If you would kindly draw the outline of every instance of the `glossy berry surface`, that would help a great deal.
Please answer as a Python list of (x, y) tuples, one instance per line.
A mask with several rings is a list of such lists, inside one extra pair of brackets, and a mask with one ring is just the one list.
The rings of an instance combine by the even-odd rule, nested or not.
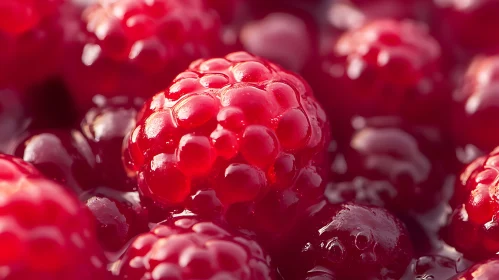
[(229, 279), (256, 280), (273, 279), (273, 272), (270, 264), (270, 260), (261, 247), (254, 241), (241, 236), (233, 235), (227, 229), (212, 222), (203, 222), (191, 217), (181, 217), (159, 225), (148, 233), (143, 234), (137, 237), (123, 257), (122, 262), (118, 270), (120, 278), (133, 280), (172, 279)]
[(97, 4), (87, 8), (83, 14), (84, 23), (88, 32), (83, 45), (77, 46), (66, 64), (65, 78), (80, 108), (87, 108), (96, 94), (100, 94), (109, 97), (120, 95), (126, 95), (140, 97), (149, 97), (169, 84), (175, 75), (187, 67), (192, 60), (216, 54), (221, 51), (220, 32), (220, 21), (217, 14), (206, 6), (204, 0), (180, 0), (140, 1), (121, 0), (119, 1), (101, 1)]
[(97, 188), (80, 196), (80, 200), (84, 201), (85, 204), (92, 213), (95, 218), (97, 226), (97, 237), (102, 247), (109, 251), (118, 251), (129, 241), (138, 234), (148, 231), (148, 211), (142, 205), (138, 192), (124, 192), (118, 191), (108, 188)]
[(468, 1), (452, 0), (432, 0), (437, 8), (436, 24), (440, 30), (440, 36), (442, 41), (451, 41), (458, 52), (463, 52), (468, 55), (473, 55), (480, 52), (491, 53), (495, 52), (499, 50), (499, 39), (495, 36), (491, 36), (487, 30), (493, 29), (499, 27), (499, 19), (496, 17), (499, 12), (499, 2), (492, 0), (472, 0)]
[(457, 143), (461, 145), (472, 144), (485, 151), (490, 151), (496, 147), (499, 143), (499, 136), (495, 133), (491, 133), (490, 128), (499, 126), (499, 56), (482, 56), (474, 59), (469, 66), (463, 78), (461, 83), (456, 89), (453, 95), (453, 135)]
[(486, 280), (497, 279), (499, 276), (499, 260), (495, 259), (489, 259), (489, 260), (476, 264), (463, 273), (451, 279), (452, 280)]
[(19, 142), (14, 149), (13, 154), (18, 157), (32, 164), (44, 174), (48, 178), (56, 181), (68, 187), (77, 194), (96, 185), (98, 177), (95, 170), (95, 158), (88, 143), (82, 134), (76, 130), (48, 130), (29, 132), (25, 136), (20, 138)]
[[(282, 269), (285, 271), (290, 269), (293, 274), (288, 275), (299, 275), (313, 267), (322, 266), (329, 269), (340, 279), (400, 279), (412, 257), (412, 245), (405, 227), (399, 220), (383, 208), (364, 206), (353, 204), (343, 204), (333, 205), (322, 201), (314, 210), (303, 226), (301, 234), (306, 233), (297, 258)], [(362, 269), (351, 269), (356, 267), (362, 267)]]
[(499, 157), (499, 150), (496, 149), (488, 155), (477, 159), (467, 166), (456, 182), (454, 198), (453, 199), (453, 211), (449, 220), (449, 224), (445, 234), (447, 241), (470, 258), (475, 259), (482, 260), (499, 252), (499, 241), (498, 237), (499, 228), (495, 222), (498, 217), (499, 211), (499, 204), (496, 199), (496, 195), (498, 191), (498, 186), (497, 181), (499, 177), (498, 171)]
[(320, 59), (318, 68), (305, 76), (316, 90), (318, 98), (332, 118), (348, 122), (353, 115), (370, 116), (398, 115), (417, 123), (428, 123), (435, 122), (437, 115), (443, 113), (441, 103), (449, 97), (444, 86), (440, 63), (441, 50), (437, 41), (430, 36), (425, 25), (407, 20), (400, 21), (392, 20), (375, 20), (357, 29), (346, 32), (330, 47), (331, 51)]
[(128, 133), (133, 129), (136, 123), (135, 119), (138, 111), (144, 102), (140, 99), (132, 99), (125, 97), (116, 97), (109, 99), (101, 98), (96, 106), (87, 111), (80, 124), (81, 131), (92, 150), (95, 160), (96, 170), (100, 171), (102, 183), (107, 186), (122, 190), (128, 190), (136, 188), (136, 182), (128, 178), (121, 158), (123, 142)]
[[(309, 86), (299, 77), (265, 60), (243, 52), (229, 54), (224, 58), (195, 61), (187, 71), (179, 75), (169, 88), (153, 97), (144, 107), (136, 127), (131, 134), (124, 157), (129, 168), (137, 172), (140, 190), (144, 195), (168, 205), (182, 206), (190, 203), (192, 207), (199, 206), (196, 198), (199, 193), (213, 191), (212, 207), (219, 205), (226, 207), (234, 206), (238, 222), (250, 221), (237, 215), (256, 215), (263, 214), (263, 219), (276, 215), (274, 222), (270, 222), (268, 226), (275, 226), (286, 213), (277, 213), (295, 208), (299, 201), (304, 203), (322, 193), (323, 169), (326, 156), (324, 152), (329, 133), (325, 114), (313, 98)], [(208, 205), (204, 211), (210, 210)]]
[(101, 250), (96, 241), (93, 224), (91, 216), (78, 201), (59, 185), (43, 177), (30, 165), (18, 159), (0, 154), (0, 183), (2, 187), (0, 193), (0, 243), (3, 249), (0, 255), (0, 264), (2, 268), (2, 279), (90, 279), (108, 279), (106, 275), (106, 265)]
[[(447, 174), (444, 168), (444, 161), (449, 157), (445, 152), (444, 140), (435, 128), (409, 126), (398, 119), (386, 118), (359, 119), (358, 126), (351, 139), (349, 145), (333, 162), (332, 169), (334, 173), (332, 182), (327, 186), (325, 194), (331, 203), (337, 203), (351, 201), (362, 204), (382, 206), (400, 214), (412, 211), (421, 212), (429, 209), (439, 203), (442, 199), (442, 190)], [(450, 155), (452, 150), (448, 150)]]

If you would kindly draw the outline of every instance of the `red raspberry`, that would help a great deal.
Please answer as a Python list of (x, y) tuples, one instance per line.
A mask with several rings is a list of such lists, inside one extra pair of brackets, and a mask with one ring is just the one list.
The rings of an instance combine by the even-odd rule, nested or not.
[(299, 237), (295, 241), (296, 248), (301, 247), (296, 253), (284, 252), (280, 260), (287, 265), (279, 268), (285, 272), (284, 276), (289, 275), (296, 279), (302, 279), (303, 274), (312, 268), (320, 266), (330, 270), (340, 279), (400, 279), (412, 257), (412, 246), (407, 231), (402, 222), (383, 208), (346, 204), (334, 205), (324, 202), (320, 202), (307, 218), (297, 229), (296, 233)]
[[(169, 205), (183, 206), (190, 203), (192, 208), (203, 208), (204, 213), (222, 204), (226, 207), (232, 206), (238, 223), (251, 222), (250, 216), (263, 215), (255, 220), (259, 223), (264, 223), (278, 231), (283, 231), (283, 224), (292, 220), (287, 211), (294, 211), (298, 203), (306, 204), (322, 193), (323, 169), (325, 162), (325, 148), (329, 135), (328, 125), (324, 112), (313, 98), (309, 86), (299, 77), (265, 60), (243, 52), (230, 54), (224, 58), (195, 61), (187, 71), (178, 75), (170, 87), (156, 95), (145, 105), (136, 127), (131, 136), (124, 154), (128, 167), (138, 173), (140, 191), (146, 196)], [(209, 199), (198, 199), (198, 195), (203, 192)], [(208, 206), (203, 201), (213, 203)]]
[(454, 276), (458, 273), (457, 265), (455, 260), (442, 256), (424, 256), (420, 257), (412, 262), (409, 267), (408, 273), (401, 278), (405, 280), (448, 279)]
[(107, 188), (97, 188), (81, 196), (80, 198), (92, 213), (96, 219), (97, 223), (97, 236), (102, 246), (109, 251), (118, 251), (129, 241), (138, 234), (148, 231), (148, 211), (142, 206), (138, 192), (122, 192)]
[(491, 280), (499, 278), (499, 259), (489, 259), (489, 260), (476, 264), (463, 273), (458, 275), (450, 280)]
[(125, 279), (135, 280), (170, 279), (228, 279), (255, 280), (274, 279), (269, 257), (264, 253), (262, 248), (254, 241), (241, 236), (234, 235), (225, 228), (211, 222), (203, 222), (191, 217), (182, 217), (170, 221), (169, 223), (158, 226), (150, 232), (138, 236), (125, 254), (118, 269), (119, 276)]
[(460, 145), (472, 144), (483, 150), (489, 152), (499, 144), (499, 133), (491, 133), (491, 128), (499, 126), (499, 112), (496, 107), (499, 106), (499, 56), (490, 56), (488, 57), (478, 57), (473, 60), (463, 78), (461, 84), (454, 93), (453, 136)]
[(106, 265), (102, 252), (97, 243), (94, 233), (94, 226), (90, 215), (80, 203), (60, 186), (38, 174), (32, 166), (18, 159), (0, 154), (0, 184), (2, 188), (0, 192), (0, 222), (0, 245), (2, 249), (0, 255), (0, 264), (2, 268), (2, 279), (9, 280), (34, 279), (52, 279), (56, 280), (71, 279), (107, 279)]
[(409, 126), (396, 119), (384, 118), (363, 119), (359, 118), (355, 120), (357, 130), (353, 135), (350, 142), (350, 146), (337, 156), (332, 168), (334, 181), (328, 185), (325, 193), (330, 202), (335, 203), (350, 201), (363, 204), (383, 206), (398, 214), (404, 214), (415, 211), (420, 212), (426, 211), (437, 205), (443, 199), (442, 191), (448, 174), (444, 168), (444, 160), (453, 152), (450, 148), (448, 153), (443, 140), (436, 129), (421, 127)]
[(83, 16), (88, 32), (84, 45), (77, 48), (76, 53), (72, 53), (67, 65), (65, 78), (80, 108), (88, 108), (94, 95), (101, 94), (107, 97), (122, 95), (149, 97), (169, 84), (176, 74), (187, 67), (192, 60), (221, 52), (220, 24), (218, 16), (214, 11), (206, 7), (204, 0), (121, 0), (117, 1), (101, 0), (99, 4), (88, 8)]
[(0, 4), (0, 31), (5, 31), (11, 33), (21, 33), (31, 29), (47, 17), (55, 13), (58, 7), (64, 0), (3, 0)]
[(440, 30), (441, 41), (446, 42), (451, 42), (451, 46), (470, 55), (476, 54), (482, 52), (495, 52), (499, 50), (499, 38), (490, 34), (489, 30), (494, 30), (499, 28), (499, 19), (497, 16), (499, 13), (499, 2), (495, 0), (469, 0), (465, 1), (457, 0), (433, 0), (437, 8), (436, 25)]
[(96, 160), (96, 169), (100, 171), (103, 184), (107, 186), (122, 190), (129, 190), (136, 187), (136, 182), (127, 177), (121, 158), (122, 147), (125, 136), (135, 127), (135, 120), (137, 113), (143, 103), (141, 99), (132, 99), (125, 97), (115, 97), (111, 99), (106, 99), (102, 98), (97, 100), (100, 103), (88, 111), (81, 122), (80, 127), (92, 150)]
[(441, 50), (437, 41), (429, 35), (425, 26), (412, 21), (376, 20), (360, 28), (347, 32), (338, 39), (331, 51), (320, 60), (319, 72), (315, 71), (308, 73), (308, 77), (312, 84), (316, 88), (317, 96), (333, 119), (348, 121), (354, 115), (368, 116), (391, 115), (398, 115), (415, 122), (433, 122), (437, 119), (441, 119), (442, 109), (442, 102), (448, 98), (448, 92), (443, 89), (443, 76), (440, 63)]
[(95, 169), (95, 158), (88, 143), (83, 135), (79, 132), (75, 130), (47, 130), (38, 132), (29, 132), (20, 142), (14, 150), (13, 154), (32, 164), (40, 170), (45, 176), (62, 184), (68, 187), (73, 191), (79, 194), (83, 190), (92, 188), (96, 186), (98, 178)]
[(454, 197), (452, 201), (453, 212), (449, 220), (449, 224), (445, 234), (448, 243), (470, 258), (482, 260), (499, 252), (499, 227), (496, 221), (499, 217), (499, 204), (496, 198), (499, 191), (499, 187), (497, 182), (499, 178), (499, 149), (497, 149), (485, 157), (481, 157), (471, 163), (461, 174), (459, 179), (456, 183)]

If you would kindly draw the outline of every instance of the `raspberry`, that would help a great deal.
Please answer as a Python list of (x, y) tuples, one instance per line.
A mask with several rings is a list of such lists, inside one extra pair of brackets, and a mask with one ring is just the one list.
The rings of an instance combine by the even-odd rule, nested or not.
[(192, 217), (181, 217), (172, 220), (168, 223), (159, 225), (150, 232), (138, 236), (125, 254), (118, 269), (119, 276), (125, 279), (135, 280), (144, 279), (243, 279), (273, 279), (273, 273), (270, 263), (270, 259), (256, 242), (242, 236), (233, 235), (228, 229), (212, 222), (204, 222)]
[(96, 219), (97, 223), (97, 236), (102, 246), (109, 251), (115, 251), (119, 250), (129, 241), (138, 234), (148, 231), (148, 211), (142, 207), (138, 192), (122, 192), (107, 188), (97, 188), (81, 196), (80, 198), (92, 213)]
[(296, 235), (301, 236), (295, 240), (299, 245), (300, 249), (293, 253), (284, 252), (281, 260), (287, 265), (281, 267), (285, 272), (290, 273), (283, 276), (291, 275), (299, 279), (304, 273), (315, 267), (320, 266), (330, 270), (340, 279), (400, 279), (412, 257), (412, 246), (407, 231), (402, 223), (386, 210), (382, 208), (349, 204), (332, 205), (322, 201), (314, 209), (309, 216), (297, 229)]
[(499, 212), (499, 204), (496, 199), (497, 193), (499, 189), (497, 182), (499, 176), (498, 172), (499, 168), (499, 149), (497, 149), (485, 157), (481, 157), (472, 162), (461, 174), (459, 179), (456, 183), (454, 196), (452, 202), (453, 211), (448, 223), (449, 223), (445, 233), (446, 240), (451, 245), (471, 259), (475, 259), (482, 260), (499, 252), (499, 240), (498, 238), (499, 228), (496, 222)]
[[(170, 87), (156, 95), (147, 102), (129, 139), (124, 155), (128, 168), (138, 173), (139, 189), (142, 194), (167, 205), (178, 206), (190, 205), (205, 212), (222, 206), (236, 223), (248, 223), (252, 221), (272, 227), (278, 232), (285, 228), (284, 224), (289, 223), (298, 204), (305, 205), (322, 195), (325, 159), (325, 148), (329, 135), (328, 125), (324, 112), (313, 98), (309, 86), (299, 77), (265, 60), (243, 52), (229, 54), (224, 58), (216, 58), (195, 61), (187, 71), (179, 74)], [(205, 199), (199, 198), (199, 194), (204, 194)]]
[(22, 33), (34, 27), (45, 18), (55, 13), (58, 7), (62, 2), (62, 0), (4, 0), (0, 5), (0, 31), (15, 33)]
[(80, 127), (92, 150), (96, 160), (96, 169), (100, 170), (102, 182), (106, 186), (124, 190), (129, 190), (136, 187), (136, 182), (129, 179), (125, 172), (121, 159), (122, 146), (125, 136), (134, 128), (136, 115), (143, 103), (141, 99), (132, 99), (125, 97), (115, 97), (110, 99), (103, 98), (98, 100), (100, 104), (98, 104), (87, 112), (81, 122)]
[(425, 26), (412, 21), (377, 20), (369, 23), (361, 28), (349, 31), (342, 35), (328, 54), (324, 55), (320, 62), (319, 71), (312, 71), (306, 76), (315, 88), (319, 99), (331, 115), (332, 119), (348, 121), (354, 114), (368, 117), (375, 116), (397, 115), (417, 123), (431, 123), (441, 119), (442, 109), (442, 102), (450, 97), (445, 87), (440, 61), (441, 50), (437, 41), (429, 35)]
[(97, 183), (98, 178), (95, 173), (95, 158), (88, 143), (82, 134), (75, 130), (46, 130), (37, 132), (30, 132), (22, 139), (14, 150), (13, 154), (32, 164), (42, 172), (45, 176), (66, 186), (76, 193), (80, 193), (84, 190), (95, 187)]
[(0, 209), (1, 217), (0, 244), (3, 249), (0, 255), (0, 264), (2, 268), (2, 279), (10, 280), (19, 279), (108, 279), (105, 260), (95, 238), (92, 220), (90, 215), (78, 201), (60, 186), (44, 178), (30, 165), (18, 159), (0, 154), (0, 184), (2, 188), (0, 195), (1, 204)]
[(110, 1), (106, 0), (85, 10), (83, 17), (88, 33), (84, 45), (77, 47), (67, 60), (65, 78), (79, 107), (85, 109), (90, 105), (94, 95), (101, 94), (107, 97), (122, 95), (149, 97), (169, 84), (176, 74), (187, 67), (192, 60), (221, 52), (220, 23), (217, 14), (212, 10), (207, 8), (203, 0), (158, 0), (154, 1), (142, 0), (128, 0)]
[(499, 50), (499, 38), (492, 36), (488, 30), (492, 30), (499, 27), (499, 20), (496, 15), (499, 14), (499, 2), (492, 0), (470, 0), (465, 2), (458, 0), (433, 0), (437, 9), (436, 25), (439, 29), (439, 35), (442, 42), (451, 41), (451, 46), (468, 55), (473, 55), (482, 52), (488, 52), (492, 53)]
[(449, 279), (457, 274), (458, 272), (456, 261), (446, 257), (436, 255), (438, 256), (423, 256), (413, 261), (409, 267), (409, 272), (401, 279), (412, 280), (439, 279)]
[(278, 12), (269, 14), (264, 19), (248, 22), (242, 27), (240, 33), (240, 40), (245, 50), (259, 56), (266, 58), (283, 66), (290, 70), (301, 72), (306, 64), (315, 55), (317, 34), (317, 28), (311, 24), (312, 20), (288, 13), (283, 13)]
[[(358, 126), (350, 141), (350, 146), (338, 156), (333, 165), (334, 181), (327, 186), (325, 194), (331, 203), (339, 203), (352, 200), (357, 203), (386, 207), (398, 214), (403, 214), (411, 211), (422, 212), (430, 209), (436, 205), (443, 199), (442, 192), (447, 175), (444, 165), (444, 159), (448, 158), (444, 142), (437, 130), (431, 128), (410, 126), (396, 119), (382, 118), (362, 119), (358, 118), (355, 122)], [(452, 154), (451, 149), (447, 153)]]
[(499, 135), (495, 133), (489, 133), (491, 128), (499, 126), (499, 113), (497, 109), (499, 105), (499, 91), (497, 87), (499, 84), (499, 56), (491, 56), (487, 57), (477, 57), (471, 63), (466, 73), (462, 79), (462, 83), (455, 91), (453, 97), (454, 101), (453, 106), (453, 136), (460, 145), (472, 144), (485, 151), (490, 152), (499, 142)]
[(476, 264), (463, 273), (449, 280), (485, 280), (498, 279), (495, 277), (499, 277), (499, 259), (489, 259), (489, 260)]

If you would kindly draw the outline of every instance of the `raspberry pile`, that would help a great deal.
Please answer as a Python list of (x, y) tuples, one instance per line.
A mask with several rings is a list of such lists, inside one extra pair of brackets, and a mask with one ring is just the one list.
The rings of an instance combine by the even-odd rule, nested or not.
[(195, 280), (235, 279), (252, 280), (492, 280), (499, 276), (499, 129), (499, 37), (492, 34), (499, 26), (499, 1), (493, 0), (26, 0), (0, 0), (0, 280)]

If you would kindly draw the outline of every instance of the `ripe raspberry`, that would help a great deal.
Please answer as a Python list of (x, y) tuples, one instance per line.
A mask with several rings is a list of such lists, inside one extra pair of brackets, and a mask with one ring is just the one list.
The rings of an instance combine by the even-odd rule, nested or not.
[(60, 186), (51, 181), (44, 178), (30, 165), (18, 159), (0, 154), (0, 184), (2, 188), (0, 192), (0, 210), (1, 216), (0, 245), (2, 249), (0, 255), (0, 265), (2, 269), (2, 279), (10, 280), (25, 279), (52, 279), (56, 280), (71, 279), (107, 279), (106, 264), (101, 250), (96, 242), (91, 216), (80, 203)]
[(3, 31), (11, 33), (22, 33), (32, 28), (49, 16), (55, 13), (58, 7), (64, 0), (5, 0), (0, 3), (0, 31)]
[(488, 260), (474, 265), (463, 273), (458, 275), (450, 280), (490, 280), (499, 278), (499, 259), (490, 259)]
[(203, 222), (191, 217), (180, 217), (169, 222), (158, 226), (150, 232), (141, 235), (132, 243), (122, 259), (118, 272), (120, 277), (131, 280), (174, 279), (227, 279), (256, 280), (273, 279), (274, 274), (270, 265), (270, 258), (264, 253), (262, 248), (254, 241), (241, 236), (231, 234), (228, 229), (211, 222)]
[(400, 279), (412, 257), (412, 246), (407, 231), (402, 223), (383, 208), (347, 204), (333, 205), (321, 201), (311, 213), (309, 217), (297, 228), (298, 238), (294, 240), (300, 249), (292, 255), (285, 251), (280, 260), (286, 264), (279, 268), (292, 276), (298, 279), (313, 267), (321, 266), (332, 271), (340, 279)]
[(122, 190), (130, 190), (136, 187), (136, 182), (127, 177), (121, 158), (122, 147), (125, 136), (134, 128), (136, 115), (143, 103), (141, 99), (132, 99), (125, 97), (115, 97), (110, 99), (103, 98), (98, 100), (99, 104), (89, 110), (85, 115), (80, 125), (81, 129), (95, 156), (96, 170), (100, 170), (102, 183), (107, 186)]
[(454, 101), (453, 108), (453, 136), (460, 145), (472, 144), (485, 151), (489, 152), (499, 144), (499, 134), (490, 132), (492, 127), (499, 127), (499, 112), (497, 108), (499, 105), (499, 56), (490, 56), (488, 57), (478, 57), (473, 60), (462, 80), (462, 84), (458, 87), (453, 96)]
[(78, 194), (83, 190), (90, 189), (96, 186), (97, 182), (97, 178), (95, 170), (95, 158), (88, 143), (82, 134), (75, 130), (46, 130), (37, 132), (30, 132), (20, 140), (18, 145), (14, 150), (13, 154), (32, 164), (38, 169), (47, 177), (60, 183), (68, 187), (73, 191)]
[(398, 115), (417, 123), (435, 122), (442, 115), (442, 102), (450, 97), (443, 84), (443, 76), (440, 63), (441, 50), (438, 42), (429, 35), (424, 25), (410, 21), (376, 20), (360, 28), (347, 32), (338, 39), (331, 51), (320, 60), (321, 65), (316, 68), (322, 70), (310, 72), (306, 77), (315, 88), (319, 99), (334, 119), (348, 121), (353, 115), (370, 116)]
[(103, 0), (99, 4), (89, 7), (84, 13), (83, 19), (88, 33), (84, 43), (71, 53), (67, 64), (65, 78), (80, 108), (88, 108), (94, 95), (101, 94), (107, 97), (122, 95), (149, 97), (169, 84), (176, 74), (187, 67), (192, 60), (221, 52), (220, 23), (217, 13), (206, 7), (204, 0), (125, 0), (113, 1)]
[(283, 66), (287, 69), (297, 72), (301, 72), (306, 64), (316, 55), (317, 43), (317, 28), (308, 18), (288, 13), (277, 12), (269, 14), (263, 19), (247, 22), (241, 29), (239, 39), (245, 50), (256, 55), (266, 58)]
[(440, 30), (439, 35), (443, 42), (450, 41), (453, 48), (460, 48), (456, 51), (463, 51), (468, 55), (473, 55), (482, 52), (488, 52), (492, 53), (499, 50), (499, 38), (490, 34), (489, 30), (493, 30), (499, 27), (499, 19), (497, 16), (499, 13), (499, 2), (495, 0), (470, 0), (466, 1), (456, 0), (433, 0), (437, 9), (436, 18), (437, 20), (436, 25)]
[(456, 181), (454, 197), (452, 202), (453, 212), (448, 222), (449, 224), (446, 230), (445, 235), (447, 242), (468, 257), (474, 259), (482, 260), (499, 252), (499, 227), (496, 221), (499, 217), (499, 204), (496, 198), (499, 190), (498, 182), (499, 176), (499, 149), (497, 149), (485, 157), (481, 157), (474, 161), (462, 172), (458, 181)]
[[(185, 206), (190, 205), (191, 210), (202, 208), (204, 213), (223, 205), (238, 223), (251, 223), (253, 217), (256, 222), (281, 231), (286, 227), (282, 224), (290, 222), (298, 205), (316, 201), (317, 194), (322, 196), (325, 160), (325, 148), (329, 135), (328, 125), (324, 112), (313, 98), (309, 86), (299, 77), (265, 60), (243, 52), (229, 54), (224, 58), (195, 61), (187, 71), (178, 75), (171, 86), (148, 101), (142, 111), (135, 129), (131, 134), (124, 157), (129, 168), (138, 173), (140, 191), (146, 196), (169, 205)], [(206, 199), (200, 199), (202, 193)]]
[[(327, 186), (325, 194), (331, 203), (339, 203), (352, 200), (356, 203), (386, 207), (397, 214), (405, 214), (412, 211), (421, 212), (426, 211), (441, 202), (443, 188), (447, 175), (444, 165), (444, 159), (448, 158), (444, 141), (435, 129), (410, 126), (396, 119), (388, 118), (361, 119), (359, 118), (355, 121), (358, 126), (350, 141), (350, 146), (341, 153), (333, 163), (334, 181)], [(453, 154), (450, 148), (448, 154)]]
[(103, 248), (109, 251), (118, 251), (129, 241), (138, 234), (148, 231), (148, 211), (142, 206), (138, 192), (122, 192), (107, 188), (97, 188), (81, 196), (80, 200), (84, 201), (87, 207), (92, 213), (96, 219), (97, 223), (97, 236)]

